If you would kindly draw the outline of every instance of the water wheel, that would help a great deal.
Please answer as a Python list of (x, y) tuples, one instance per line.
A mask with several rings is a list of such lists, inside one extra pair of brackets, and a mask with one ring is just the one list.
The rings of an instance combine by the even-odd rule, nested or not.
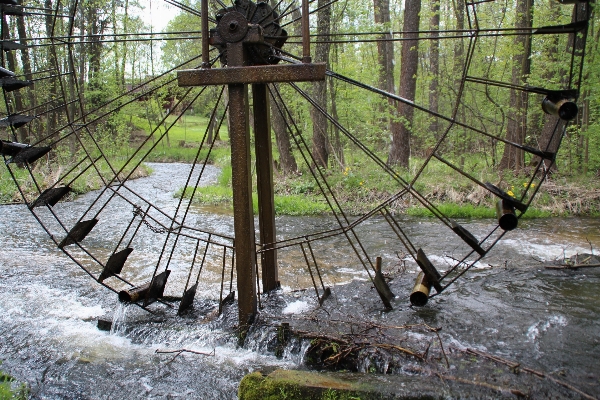
[[(403, 24), (376, 9), (377, 24), (355, 26), (352, 3), (283, 0), (275, 3), (238, 0), (229, 5), (211, 0), (188, 3), (165, 0), (185, 14), (187, 23), (158, 33), (127, 13), (127, 3), (104, 8), (74, 0), (35, 2), (2, 1), (2, 66), (0, 70), (4, 99), (0, 151), (25, 203), (56, 245), (102, 286), (119, 294), (119, 299), (150, 310), (165, 302), (165, 293), (179, 293), (179, 313), (190, 307), (207, 281), (219, 289), (220, 305), (237, 284), (241, 325), (250, 321), (256, 312), (257, 294), (278, 288), (285, 265), (302, 265), (303, 276), (310, 277), (320, 303), (331, 293), (323, 277), (336, 274), (323, 268), (337, 252), (352, 253), (389, 307), (393, 296), (382, 279), (379, 255), (402, 251), (423, 271), (411, 300), (416, 305), (426, 304), (432, 287), (440, 294), (473, 266), (509, 231), (516, 228), (553, 165), (564, 132), (576, 116), (590, 6), (585, 2), (553, 4), (554, 24), (533, 26), (531, 12), (547, 7), (546, 3), (523, 9), (530, 26), (494, 2), (438, 2), (429, 10), (419, 10), (421, 2), (406, 1)], [(331, 215), (299, 235), (287, 235), (276, 219), (271, 120), (278, 119), (279, 134), (292, 143), (278, 148), (280, 154), (291, 147), (312, 184), (297, 193), (318, 194)], [(186, 119), (202, 114), (207, 128), (191, 146), (195, 154), (181, 194), (172, 205), (140, 193), (133, 184), (148, 161), (159, 160)], [(216, 228), (196, 211), (199, 183), (215, 149), (219, 129), (231, 147), (234, 232)], [(476, 189), (464, 201), (479, 205), (494, 199), (498, 217), (476, 232), (447, 216), (441, 199), (429, 194), (432, 170), (440, 182), (454, 176)], [(453, 244), (454, 261), (442, 269), (430, 255), (427, 242), (396, 213), (401, 204), (417, 204), (434, 217), (439, 230), (445, 231)], [(348, 212), (340, 189), (368, 190), (371, 178), (387, 194), (358, 216)], [(539, 67), (551, 62), (563, 75), (559, 81), (534, 79), (514, 71), (531, 62)], [(485, 171), (504, 167), (519, 171), (522, 189), (486, 180)], [(378, 232), (384, 242), (376, 249), (363, 245), (363, 227), (376, 219), (386, 227)], [(521, 46), (525, 49), (514, 63), (507, 63), (499, 47)], [(389, 60), (393, 43), (402, 47), (400, 77)], [(258, 234), (255, 227), (252, 195), (254, 185), (259, 193)], [(534, 114), (540, 123), (522, 126), (526, 113)], [(127, 218), (114, 218), (115, 210), (129, 209)], [(441, 61), (452, 74), (443, 77), (438, 70)], [(392, 66), (387, 82), (380, 71)], [(548, 51), (548, 42), (565, 51)], [(344, 149), (358, 155), (342, 159)], [(396, 93), (393, 78), (400, 79), (400, 90)], [(325, 87), (338, 96), (325, 97)], [(81, 200), (78, 194), (96, 188)], [(332, 50), (337, 60), (323, 56)], [(78, 207), (66, 206), (77, 197)]]

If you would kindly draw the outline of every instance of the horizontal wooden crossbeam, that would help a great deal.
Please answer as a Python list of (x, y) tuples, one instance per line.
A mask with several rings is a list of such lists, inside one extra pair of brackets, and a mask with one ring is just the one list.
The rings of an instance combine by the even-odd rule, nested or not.
[(325, 78), (326, 65), (323, 62), (306, 64), (273, 65), (219, 68), (182, 70), (178, 71), (178, 82), (179, 86), (204, 86), (213, 85), (267, 83), (284, 82), (321, 81)]

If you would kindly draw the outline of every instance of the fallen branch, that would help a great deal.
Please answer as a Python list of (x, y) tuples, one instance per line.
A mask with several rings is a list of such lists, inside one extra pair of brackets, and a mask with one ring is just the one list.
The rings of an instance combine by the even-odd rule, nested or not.
[(487, 383), (488, 382), (484, 382), (472, 381), (467, 379), (446, 375), (437, 374), (440, 379), (445, 380), (451, 380), (456, 382), (478, 386), (483, 387), (497, 391), (501, 393), (511, 394), (516, 396), (525, 398), (529, 396), (517, 389), (505, 388)]
[(386, 349), (391, 349), (396, 350), (415, 357), (421, 360), (424, 360), (423, 356), (414, 352), (410, 350), (399, 346), (388, 344), (373, 344), (372, 346), (374, 347)]
[(165, 350), (161, 350), (157, 349), (155, 352), (157, 354), (175, 354), (175, 356), (169, 361), (166, 363), (168, 364), (174, 361), (177, 357), (183, 353), (190, 353), (200, 355), (211, 356), (215, 356), (215, 349), (210, 353), (200, 352), (192, 350), (186, 349), (173, 350), (171, 351)]
[(440, 347), (444, 356), (446, 362), (447, 368), (450, 368), (449, 361), (443, 346), (443, 343), (439, 334), (439, 332), (437, 329), (435, 332), (438, 338), (439, 344), (440, 342)]
[(586, 399), (591, 400), (597, 400), (596, 398), (585, 393), (566, 382), (557, 379), (545, 373), (531, 369), (531, 368), (524, 367), (518, 363), (504, 359), (503, 358), (486, 353), (473, 349), (468, 348), (466, 351), (469, 354), (477, 355), (509, 366), (512, 369), (518, 369), (530, 373), (543, 379), (547, 379), (559, 385), (564, 387), (577, 393)]
[(595, 263), (597, 264), (577, 264), (571, 265), (567, 264), (553, 265), (548, 265), (544, 267), (547, 269), (561, 270), (564, 269), (574, 269), (585, 268), (596, 267), (600, 267), (600, 263)]

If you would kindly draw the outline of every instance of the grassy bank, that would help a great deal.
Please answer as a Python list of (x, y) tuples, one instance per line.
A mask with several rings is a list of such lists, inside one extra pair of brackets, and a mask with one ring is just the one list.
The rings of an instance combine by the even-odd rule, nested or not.
[[(104, 187), (103, 175), (105, 182), (113, 176), (112, 169), (119, 171), (125, 162), (125, 157), (110, 166), (103, 162), (96, 162), (97, 171), (94, 167), (75, 166), (68, 162), (61, 163), (55, 162), (37, 162), (31, 169), (31, 175), (28, 170), (21, 168), (12, 168), (13, 175), (28, 202), (32, 202), (38, 197), (40, 192), (55, 185), (60, 178), (62, 182), (56, 186), (63, 186), (69, 184), (71, 191), (64, 200), (72, 200), (75, 196)], [(6, 167), (0, 167), (0, 204), (22, 203), (22, 197), (14, 181)], [(133, 179), (149, 175), (151, 171), (148, 167), (142, 165), (132, 172), (130, 168), (126, 168), (119, 174), (120, 178), (130, 175)], [(79, 174), (81, 178), (71, 182)], [(30, 177), (33, 176), (36, 183)]]
[[(398, 192), (402, 186), (360, 152), (346, 149), (345, 167), (333, 166), (321, 172), (329, 187), (325, 186), (323, 178), (314, 179), (308, 166), (300, 164), (297, 174), (284, 176), (280, 171), (274, 170), (275, 209), (278, 214), (297, 215), (310, 215), (328, 213), (330, 208), (321, 192), (331, 190), (344, 211), (351, 216), (367, 213)], [(198, 154), (198, 148), (203, 139), (208, 122), (208, 118), (191, 115), (178, 121), (172, 116), (149, 137), (148, 133), (156, 127), (143, 118), (132, 116), (130, 121), (131, 135), (121, 144), (105, 141), (114, 169), (120, 169), (142, 143), (134, 159), (152, 162), (192, 162), (196, 159), (220, 166), (223, 170), (217, 185), (196, 188), (194, 201), (205, 205), (231, 207), (231, 177), (229, 140), (226, 128), (222, 126), (218, 138), (210, 152), (207, 143)], [(578, 177), (555, 173), (543, 184), (509, 172), (501, 173), (489, 165), (484, 157), (470, 156), (462, 167), (481, 182), (490, 182), (519, 199), (523, 193), (539, 191), (524, 217), (529, 218), (577, 215), (600, 216), (600, 182), (597, 177)], [(486, 189), (479, 186), (442, 163), (433, 161), (421, 170), (424, 159), (413, 156), (410, 169), (397, 171), (405, 182), (414, 182), (414, 188), (446, 215), (452, 218), (494, 218), (496, 198)], [(83, 153), (73, 156), (64, 150), (50, 153), (52, 158), (45, 157), (35, 163), (31, 170), (41, 190), (50, 187), (67, 172), (74, 161), (83, 158)], [(388, 205), (392, 212), (422, 217), (432, 216), (431, 212), (410, 195), (404, 195)], [(20, 202), (21, 198), (7, 169), (0, 166), (0, 203)], [(102, 187), (103, 182), (94, 168), (89, 168), (84, 174), (85, 179), (78, 179), (72, 187), (71, 197)], [(23, 169), (12, 168), (29, 202), (40, 193), (29, 177), (29, 172)], [(98, 162), (97, 167), (103, 176), (110, 177), (112, 172), (106, 163)], [(178, 188), (177, 196), (191, 197), (193, 188)], [(133, 172), (132, 177), (146, 176), (150, 169), (142, 167)], [(79, 167), (61, 181), (66, 182), (83, 170)], [(169, 136), (163, 135), (165, 126), (171, 126)], [(280, 158), (274, 145), (274, 160)], [(254, 200), (255, 212), (257, 208), (256, 194)], [(300, 153), (295, 158), (300, 162)], [(123, 175), (129, 174), (127, 168)]]
[(29, 396), (29, 389), (26, 384), (22, 383), (17, 383), (16, 379), (10, 375), (0, 370), (0, 400), (26, 400)]
[[(588, 180), (581, 180), (576, 184), (556, 174), (539, 188), (522, 177), (514, 176), (500, 178), (484, 171), (480, 172), (482, 181), (494, 183), (518, 197), (526, 189), (540, 189), (523, 218), (582, 215), (591, 216), (600, 215), (600, 185), (592, 179)], [(450, 218), (496, 218), (495, 205), (497, 199), (486, 190), (461, 176), (442, 169), (435, 169), (422, 174), (414, 187), (441, 211)], [(401, 187), (397, 184), (391, 186), (388, 178), (383, 175), (379, 169), (370, 169), (365, 165), (358, 165), (339, 171), (326, 171), (328, 184), (344, 211), (351, 215), (364, 214), (385, 201)], [(283, 215), (310, 215), (328, 213), (330, 209), (321, 193), (321, 189), (309, 173), (302, 172), (296, 176), (284, 176), (276, 172), (274, 182), (276, 213)], [(193, 200), (199, 204), (231, 206), (231, 169), (228, 162), (222, 165), (222, 173), (216, 185), (196, 188)], [(434, 217), (431, 212), (411, 196), (404, 196), (390, 204), (391, 211), (421, 217)], [(183, 195), (188, 198), (192, 195), (193, 189), (188, 187), (185, 192), (181, 188), (175, 196)], [(258, 210), (256, 192), (253, 197), (255, 214)]]

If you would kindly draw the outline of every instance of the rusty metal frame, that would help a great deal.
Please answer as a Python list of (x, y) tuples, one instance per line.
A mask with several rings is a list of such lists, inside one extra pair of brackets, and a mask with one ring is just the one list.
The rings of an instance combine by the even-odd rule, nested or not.
[(190, 86), (220, 85), (233, 84), (251, 84), (264, 83), (317, 81), (325, 79), (326, 65), (323, 63), (314, 63), (312, 64), (268, 65), (240, 67), (217, 68), (211, 69), (195, 69), (181, 70), (177, 72), (179, 86), (185, 87)]

